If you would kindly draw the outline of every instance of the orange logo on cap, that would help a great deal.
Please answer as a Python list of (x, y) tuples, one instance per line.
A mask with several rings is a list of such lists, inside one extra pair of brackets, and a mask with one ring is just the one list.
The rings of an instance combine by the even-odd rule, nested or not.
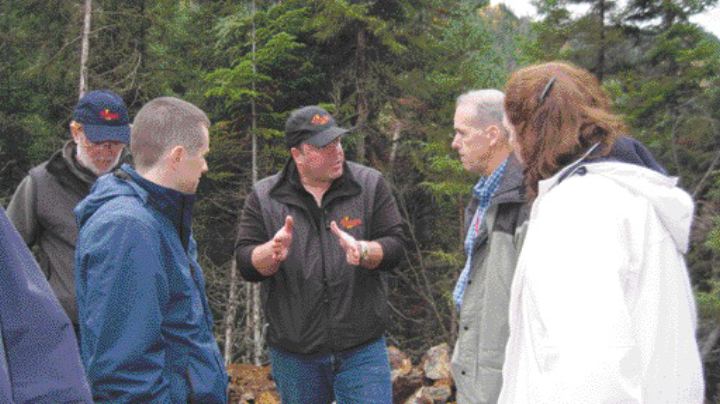
[(344, 216), (340, 222), (341, 226), (342, 226), (346, 229), (351, 229), (358, 226), (362, 224), (362, 220), (358, 218), (354, 219), (350, 219), (348, 216)]
[(312, 125), (324, 125), (328, 123), (330, 119), (329, 115), (315, 114), (310, 121)]
[(100, 116), (106, 121), (117, 120), (119, 119), (119, 114), (117, 113), (110, 112), (110, 110), (109, 109), (105, 109), (100, 112)]

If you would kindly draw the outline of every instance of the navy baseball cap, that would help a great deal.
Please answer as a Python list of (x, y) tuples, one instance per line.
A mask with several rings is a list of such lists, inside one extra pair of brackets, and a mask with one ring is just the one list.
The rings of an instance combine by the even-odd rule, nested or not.
[(82, 124), (84, 133), (89, 140), (94, 143), (98, 143), (108, 141), (114, 141), (129, 144), (130, 132), (129, 117), (126, 105), (121, 97), (113, 92), (108, 90), (96, 90), (87, 93), (82, 97), (76, 106), (72, 116), (73, 120)]
[(334, 119), (327, 111), (320, 107), (316, 106), (306, 106), (293, 111), (286, 122), (285, 129), (285, 137), (287, 148), (295, 147), (301, 143), (307, 143), (317, 147), (323, 147), (333, 141), (338, 137), (346, 134), (350, 130), (337, 126)]

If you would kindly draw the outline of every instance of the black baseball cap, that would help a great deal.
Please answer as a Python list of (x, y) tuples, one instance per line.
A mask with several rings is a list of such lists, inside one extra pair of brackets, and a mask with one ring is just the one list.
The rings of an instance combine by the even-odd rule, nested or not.
[(82, 97), (75, 108), (72, 118), (75, 121), (83, 125), (83, 131), (88, 139), (94, 143), (98, 143), (108, 141), (116, 141), (129, 145), (130, 133), (129, 117), (127, 108), (122, 98), (114, 92), (107, 90), (95, 90), (87, 93)]
[(334, 119), (327, 111), (320, 107), (316, 106), (307, 106), (294, 110), (286, 122), (285, 129), (285, 137), (287, 148), (295, 147), (301, 143), (307, 143), (317, 147), (323, 147), (333, 141), (340, 136), (342, 136), (349, 132), (349, 129), (338, 127)]

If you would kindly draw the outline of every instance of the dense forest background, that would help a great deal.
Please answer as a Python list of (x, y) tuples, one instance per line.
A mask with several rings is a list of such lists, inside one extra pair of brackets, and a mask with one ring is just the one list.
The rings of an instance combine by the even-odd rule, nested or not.
[[(503, 6), (489, 6), (485, 0), (273, 0), (215, 1), (205, 0), (93, 0), (87, 66), (88, 89), (110, 88), (123, 96), (133, 114), (147, 101), (160, 95), (175, 95), (201, 106), (212, 118), (210, 171), (201, 184), (194, 225), (217, 324), (217, 338), (232, 361), (263, 362), (261, 317), (252, 315), (256, 291), (235, 279), (232, 256), (236, 219), (253, 180), (277, 172), (288, 157), (281, 132), (288, 112), (302, 105), (321, 104), (356, 133), (345, 140), (348, 158), (380, 169), (392, 185), (411, 239), (406, 260), (391, 277), (391, 300), (394, 316), (388, 341), (416, 357), (438, 342), (453, 343), (457, 323), (450, 294), (463, 262), (463, 209), (475, 178), (465, 174), (450, 147), (455, 97), (467, 90), (492, 87), (502, 89), (511, 70), (538, 61), (565, 59), (587, 68), (598, 75), (631, 129), (629, 133), (644, 142), (696, 201), (691, 250), (687, 258), (700, 313), (698, 338), (705, 363), (709, 398), (717, 396), (720, 377), (720, 65), (720, 41), (689, 21), (689, 17), (716, 4), (718, 0), (629, 0), (621, 6), (613, 0), (536, 0), (538, 21), (519, 19)], [(68, 122), (78, 97), (85, 0), (4, 0), (0, 4), (0, 200), (5, 207), (16, 186), (32, 166), (43, 161), (69, 137)], [(581, 16), (568, 12), (570, 3), (590, 6)]]

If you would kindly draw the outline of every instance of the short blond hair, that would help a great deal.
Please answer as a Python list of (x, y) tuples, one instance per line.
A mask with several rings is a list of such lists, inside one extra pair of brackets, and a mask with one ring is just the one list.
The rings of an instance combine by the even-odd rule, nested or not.
[(173, 97), (161, 97), (152, 100), (145, 104), (137, 114), (133, 122), (130, 139), (130, 149), (136, 168), (147, 169), (153, 167), (159, 160), (161, 156), (173, 147), (180, 145), (185, 147), (190, 153), (196, 153), (203, 144), (203, 129), (209, 129), (210, 122), (206, 114), (198, 107), (186, 101)]

